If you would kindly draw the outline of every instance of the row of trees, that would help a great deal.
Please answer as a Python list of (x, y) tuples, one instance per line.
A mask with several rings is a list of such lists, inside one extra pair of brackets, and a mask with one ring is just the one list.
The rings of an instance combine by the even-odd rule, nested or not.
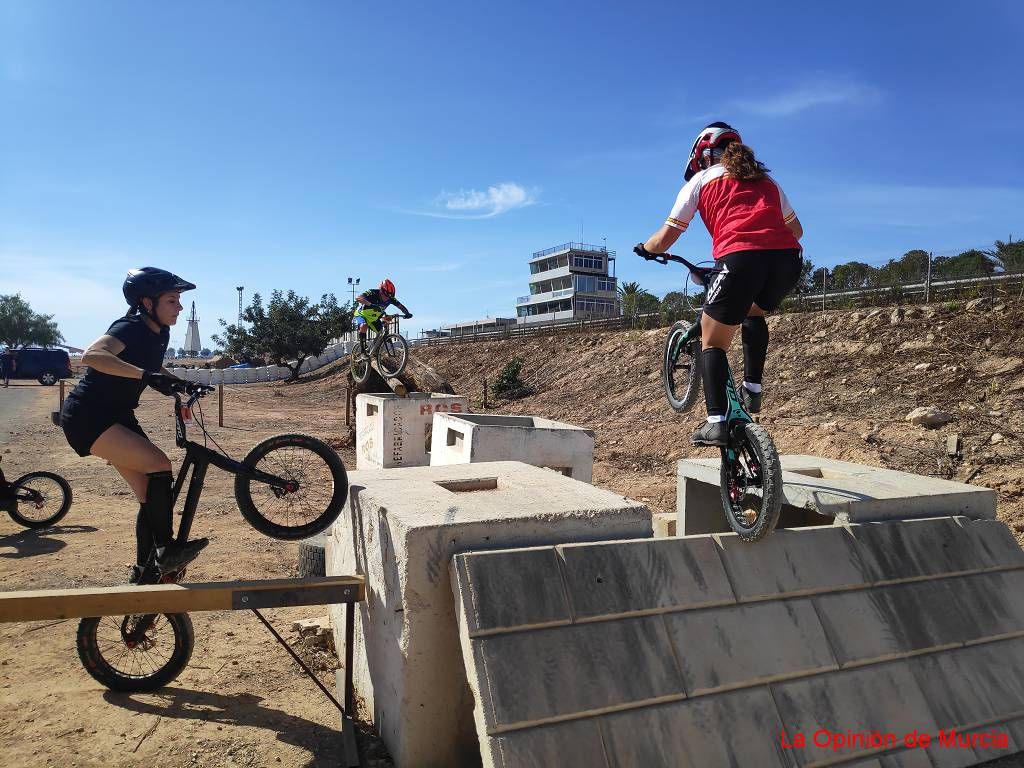
[(64, 339), (51, 315), (45, 315), (34, 312), (26, 301), (18, 294), (0, 295), (0, 345), (9, 348), (18, 348), (28, 346), (52, 346), (63, 343)]

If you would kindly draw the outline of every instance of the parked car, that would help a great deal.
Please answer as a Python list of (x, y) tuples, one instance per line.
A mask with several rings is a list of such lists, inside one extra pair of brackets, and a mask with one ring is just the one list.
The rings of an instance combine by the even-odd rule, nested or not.
[(42, 385), (53, 385), (60, 379), (73, 377), (69, 354), (66, 350), (31, 347), (26, 347), (13, 350), (16, 362), (11, 379), (37, 379)]

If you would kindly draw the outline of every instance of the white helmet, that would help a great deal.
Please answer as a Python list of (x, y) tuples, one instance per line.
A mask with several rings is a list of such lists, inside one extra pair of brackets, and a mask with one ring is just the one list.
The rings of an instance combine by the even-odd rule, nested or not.
[[(700, 132), (694, 142), (684, 174), (684, 180), (689, 181), (693, 175), (710, 165), (711, 154), (714, 149), (723, 149), (732, 141), (743, 142), (738, 132), (726, 123), (718, 121), (709, 125)], [(704, 160), (709, 161), (704, 165)]]

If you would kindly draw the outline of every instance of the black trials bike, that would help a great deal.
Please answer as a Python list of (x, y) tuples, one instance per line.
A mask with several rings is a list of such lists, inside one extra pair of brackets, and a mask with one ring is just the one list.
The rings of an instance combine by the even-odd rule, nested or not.
[[(258, 532), (282, 540), (301, 540), (326, 530), (338, 517), (346, 501), (349, 487), (346, 470), (338, 454), (324, 442), (303, 434), (282, 434), (260, 442), (240, 463), (222, 452), (186, 439), (186, 427), (193, 422), (193, 405), (216, 388), (187, 382), (175, 386), (176, 444), (187, 452), (172, 489), (176, 503), (191, 470), (191, 476), (176, 540), (182, 544), (188, 540), (207, 470), (211, 464), (235, 475), (234, 495), (241, 514)], [(156, 690), (173, 680), (187, 665), (194, 646), (193, 625), (187, 613), (83, 618), (77, 632), (77, 651), (88, 674), (113, 691), (139, 692)], [(180, 582), (185, 570), (162, 574), (157, 567), (153, 550), (146, 564), (135, 572), (132, 582), (141, 585)], [(200, 410), (196, 422), (208, 438)], [(190, 396), (183, 404), (181, 394)]]

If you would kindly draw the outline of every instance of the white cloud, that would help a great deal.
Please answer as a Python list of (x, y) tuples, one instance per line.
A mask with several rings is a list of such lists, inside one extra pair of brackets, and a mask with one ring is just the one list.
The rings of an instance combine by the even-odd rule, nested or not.
[(537, 203), (538, 190), (528, 190), (513, 182), (503, 182), (488, 187), (486, 191), (471, 189), (453, 193), (443, 192), (434, 200), (435, 210), (429, 211), (405, 210), (410, 214), (455, 219), (483, 219), (492, 218), (512, 210), (529, 206)]
[(733, 100), (727, 104), (727, 109), (741, 111), (764, 117), (788, 117), (812, 108), (826, 105), (847, 104), (868, 104), (877, 102), (883, 97), (883, 91), (877, 87), (842, 77), (820, 76), (795, 85), (787, 90), (764, 98)]

